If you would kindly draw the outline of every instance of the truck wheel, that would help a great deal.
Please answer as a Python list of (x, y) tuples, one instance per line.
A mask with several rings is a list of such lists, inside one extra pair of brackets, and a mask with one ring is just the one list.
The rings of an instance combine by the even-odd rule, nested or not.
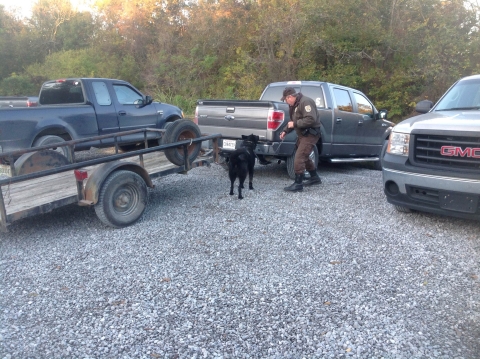
[(411, 213), (412, 211), (411, 209), (403, 206), (394, 205), (394, 208), (399, 212), (407, 213)]
[(145, 182), (139, 174), (129, 171), (119, 170), (113, 172), (107, 177), (102, 186), (99, 195), (99, 199), (94, 208), (99, 219), (105, 224), (117, 228), (131, 225), (139, 219), (145, 210), (148, 199), (147, 187)]
[[(36, 147), (48, 145), (52, 145), (58, 143), (62, 143), (66, 141), (61, 137), (53, 135), (47, 135), (37, 138), (34, 142), (32, 147)], [(68, 159), (69, 157), (68, 155), (70, 151), (68, 147), (52, 147), (52, 151), (53, 150), (63, 155)]]
[[(288, 157), (286, 161), (288, 174), (291, 179), (295, 179), (294, 162), (296, 152), (296, 148), (292, 155)], [(313, 150), (310, 155), (310, 157), (314, 163), (317, 168), (319, 158), (318, 150), (317, 146), (314, 146)], [(309, 175), (307, 171), (306, 173)]]
[[(190, 120), (182, 119), (183, 120), (178, 120), (172, 123), (167, 127), (164, 135), (161, 140), (162, 145), (173, 143), (180, 141), (193, 139), (201, 137), (201, 132), (198, 126)], [(170, 162), (178, 166), (184, 165), (184, 155), (183, 146), (178, 146), (180, 147), (171, 148), (164, 150), (165, 155)], [(193, 143), (188, 146), (188, 158), (191, 163), (197, 158), (201, 148), (201, 142)]]

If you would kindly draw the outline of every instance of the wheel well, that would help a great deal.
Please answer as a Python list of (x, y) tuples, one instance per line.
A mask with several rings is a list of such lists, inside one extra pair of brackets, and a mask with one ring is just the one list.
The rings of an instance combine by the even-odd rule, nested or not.
[(170, 123), (180, 119), (182, 118), (176, 115), (173, 116), (168, 118), (167, 119), (165, 123)]
[(33, 141), (33, 144), (38, 138), (49, 135), (53, 135), (58, 136), (62, 138), (66, 141), (68, 141), (72, 139), (70, 135), (65, 129), (61, 128), (50, 128), (44, 130), (37, 134), (37, 135)]

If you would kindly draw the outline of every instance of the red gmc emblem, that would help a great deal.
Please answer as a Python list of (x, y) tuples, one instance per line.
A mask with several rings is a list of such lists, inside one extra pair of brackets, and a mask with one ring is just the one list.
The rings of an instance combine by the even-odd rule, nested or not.
[(460, 147), (454, 146), (442, 146), (441, 149), (441, 155), (446, 156), (456, 156), (465, 157), (476, 158), (480, 158), (480, 148), (472, 148), (468, 147), (464, 149)]

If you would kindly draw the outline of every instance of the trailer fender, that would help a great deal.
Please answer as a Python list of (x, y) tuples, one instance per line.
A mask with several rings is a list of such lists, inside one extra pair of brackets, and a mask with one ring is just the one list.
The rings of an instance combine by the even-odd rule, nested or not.
[(134, 172), (141, 176), (145, 182), (148, 187), (153, 188), (154, 186), (150, 177), (147, 171), (137, 163), (120, 161), (115, 161), (106, 163), (99, 166), (89, 177), (85, 186), (85, 200), (92, 204), (97, 204), (99, 197), (99, 193), (103, 183), (108, 176), (112, 172), (120, 169)]

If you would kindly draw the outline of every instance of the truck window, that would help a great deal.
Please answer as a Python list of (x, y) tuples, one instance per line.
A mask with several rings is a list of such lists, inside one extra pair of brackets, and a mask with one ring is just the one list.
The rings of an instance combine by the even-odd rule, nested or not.
[(349, 92), (346, 90), (335, 88), (334, 91), (334, 95), (337, 107), (340, 111), (351, 112), (353, 112), (353, 108), (352, 101), (350, 97)]
[[(306, 96), (312, 98), (316, 103), (317, 107), (325, 108), (324, 96), (322, 88), (319, 86), (306, 86), (298, 87), (296, 86), (294, 87), (297, 92), (300, 92)], [(263, 95), (260, 100), (267, 101), (279, 101), (282, 97), (284, 88), (288, 86), (273, 86), (266, 89)]]
[(325, 104), (323, 91), (321, 87), (317, 86), (302, 86), (302, 87), (300, 92), (306, 96), (312, 98), (315, 102), (317, 107), (324, 108), (325, 108)]
[(370, 103), (365, 97), (360, 94), (353, 92), (354, 96), (357, 103), (358, 111), (360, 114), (373, 115), (373, 107)]
[(86, 101), (84, 99), (82, 86), (80, 80), (58, 80), (45, 83), (42, 87), (39, 100), (40, 104), (45, 105), (70, 104), (83, 103)]
[(102, 106), (107, 106), (111, 105), (112, 102), (105, 82), (92, 82), (92, 85), (96, 99), (98, 104)]
[(143, 99), (142, 95), (141, 95), (129, 87), (124, 85), (113, 85), (117, 98), (118, 102), (121, 104), (131, 104), (133, 105), (136, 100), (141, 100)]

